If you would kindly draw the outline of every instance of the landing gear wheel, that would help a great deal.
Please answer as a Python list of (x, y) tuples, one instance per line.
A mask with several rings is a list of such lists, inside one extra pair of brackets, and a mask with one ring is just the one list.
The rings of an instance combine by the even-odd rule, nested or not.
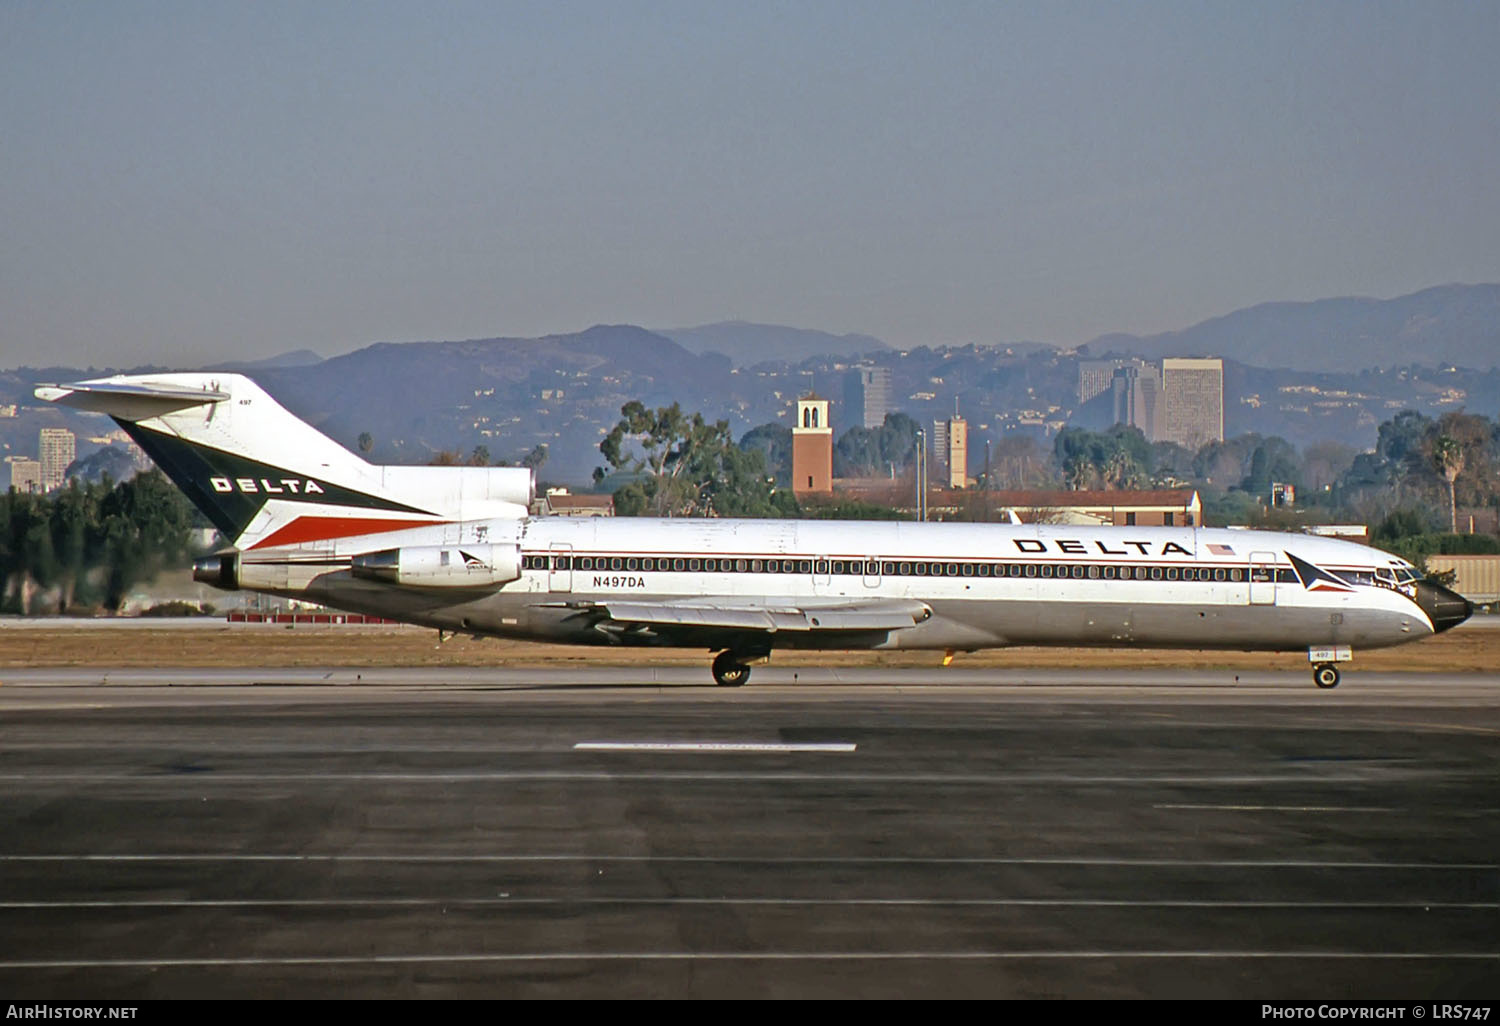
[(1324, 663), (1314, 667), (1313, 678), (1317, 687), (1324, 689), (1331, 689), (1337, 687), (1341, 679), (1339, 670), (1334, 664)]
[(717, 685), (729, 687), (738, 687), (746, 683), (750, 675), (750, 667), (739, 661), (739, 657), (732, 651), (726, 650), (715, 657), (712, 666), (712, 672)]

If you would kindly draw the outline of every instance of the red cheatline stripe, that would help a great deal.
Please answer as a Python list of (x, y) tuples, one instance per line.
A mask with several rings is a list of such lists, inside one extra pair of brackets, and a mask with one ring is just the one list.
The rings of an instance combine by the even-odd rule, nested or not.
[(408, 519), (323, 517), (304, 516), (300, 517), (251, 546), (252, 549), (399, 530), (442, 523), (447, 521), (416, 521)]

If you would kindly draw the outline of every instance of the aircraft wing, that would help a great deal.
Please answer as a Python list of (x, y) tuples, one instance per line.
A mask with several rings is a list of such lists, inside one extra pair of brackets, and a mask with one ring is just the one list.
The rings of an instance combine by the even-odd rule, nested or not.
[(729, 598), (716, 599), (598, 601), (575, 605), (621, 627), (672, 630), (723, 630), (773, 633), (780, 631), (801, 632), (852, 632), (887, 631), (912, 627), (933, 615), (924, 602), (904, 600), (844, 600), (828, 604), (792, 600)]

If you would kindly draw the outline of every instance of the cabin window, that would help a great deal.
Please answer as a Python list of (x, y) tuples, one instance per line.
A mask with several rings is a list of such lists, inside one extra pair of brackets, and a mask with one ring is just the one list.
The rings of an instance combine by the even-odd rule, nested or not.
[(1167, 579), (1170, 581), (1176, 581), (1179, 577), (1179, 569), (1175, 567), (1169, 567), (1167, 570)]
[(1088, 567), (1088, 575), (1090, 579), (1098, 579), (1100, 576), (1100, 567), (1096, 565), (1092, 565)]
[(1214, 571), (1214, 580), (1220, 582), (1225, 581), (1225, 570), (1222, 568), (1216, 568)]
[(619, 557), (612, 557), (610, 560), (610, 569), (618, 571), (623, 568), (623, 560)]
[(633, 571), (639, 568), (639, 560), (633, 557), (626, 560), (626, 569)]
[(692, 572), (698, 572), (701, 568), (702, 564), (699, 559), (693, 558), (688, 561), (688, 569)]
[(1158, 581), (1162, 579), (1162, 567), (1153, 567), (1151, 570), (1151, 579)]
[(844, 561), (838, 560), (832, 561), (832, 573), (834, 574), (841, 575), (845, 573), (844, 565)]
[(1243, 579), (1243, 571), (1240, 569), (1232, 569), (1230, 572), (1230, 579), (1235, 582), (1241, 582)]
[(759, 573), (763, 572), (764, 562), (759, 559), (752, 559), (750, 565), (750, 571), (753, 573)]

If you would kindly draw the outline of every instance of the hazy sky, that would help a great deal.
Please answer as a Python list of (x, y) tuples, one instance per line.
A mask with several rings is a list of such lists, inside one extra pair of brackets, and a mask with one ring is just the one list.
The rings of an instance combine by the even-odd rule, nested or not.
[(1041, 340), (1077, 344), (1106, 331), (1165, 331), (1257, 302), (1356, 294), (1389, 297), (1440, 283), (1500, 281), (1500, 2), (1012, 2), (454, 3), (0, 0), (0, 364), (191, 365), (310, 348), (328, 357), (371, 342), (572, 332), (599, 322), (671, 327), (735, 318), (876, 335), (896, 344)]

